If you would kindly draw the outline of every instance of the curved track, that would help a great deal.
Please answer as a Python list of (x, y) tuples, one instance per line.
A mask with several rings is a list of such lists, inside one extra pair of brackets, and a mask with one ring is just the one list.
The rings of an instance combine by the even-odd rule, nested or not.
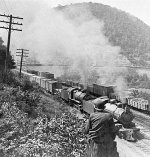
[(145, 138), (150, 139), (150, 116), (139, 112), (137, 111), (132, 110), (132, 111), (135, 116), (134, 121), (135, 123), (140, 129), (141, 134), (143, 134)]

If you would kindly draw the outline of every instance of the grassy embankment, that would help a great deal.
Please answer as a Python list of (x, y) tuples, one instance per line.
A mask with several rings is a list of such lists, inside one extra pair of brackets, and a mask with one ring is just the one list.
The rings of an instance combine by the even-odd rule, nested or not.
[(85, 156), (86, 139), (84, 133), (83, 134), (84, 125), (83, 121), (79, 119), (70, 113), (68, 107), (53, 99), (45, 95), (37, 85), (32, 85), (29, 81), (25, 80), (20, 81), (11, 74), (7, 78), (7, 84), (6, 80), (1, 84), (0, 95), (0, 156), (3, 157), (11, 156), (12, 157), (27, 157), (31, 156), (42, 157), (40, 156), (49, 157), (70, 157)]

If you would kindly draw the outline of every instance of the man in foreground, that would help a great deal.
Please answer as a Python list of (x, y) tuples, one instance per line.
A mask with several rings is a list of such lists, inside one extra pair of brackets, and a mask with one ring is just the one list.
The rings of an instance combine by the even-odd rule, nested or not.
[(117, 133), (115, 125), (113, 119), (112, 115), (104, 111), (105, 105), (108, 101), (108, 99), (102, 99), (100, 103), (96, 106), (94, 107), (95, 111), (95, 113), (92, 113), (89, 118), (86, 128), (85, 133), (88, 134), (89, 141), (88, 150), (87, 155), (88, 153), (88, 157), (119, 157), (119, 155), (117, 151), (116, 142), (114, 141)]

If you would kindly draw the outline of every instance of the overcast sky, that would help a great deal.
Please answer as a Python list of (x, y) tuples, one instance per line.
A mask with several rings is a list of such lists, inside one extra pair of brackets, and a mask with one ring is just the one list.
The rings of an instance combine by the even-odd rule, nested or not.
[[(5, 13), (12, 10), (15, 5), (15, 3), (18, 3), (18, 1), (20, 2), (20, 9), (21, 7), (23, 10), (23, 5), (21, 5), (25, 3), (21, 3), (21, 1), (25, 2), (28, 1), (43, 1), (44, 4), (44, 1), (48, 2), (51, 7), (56, 6), (59, 4), (64, 5), (72, 3), (89, 2), (95, 2), (104, 4), (112, 6), (127, 12), (137, 17), (143, 21), (150, 26), (150, 0), (7, 0), (0, 0), (0, 13), (2, 13), (2, 10), (5, 10)], [(13, 4), (11, 3), (14, 2)]]
[[(100, 3), (114, 7), (129, 13), (137, 17), (150, 26), (150, 0), (0, 0), (0, 14), (11, 14), (14, 16), (24, 17), (23, 21), (15, 20), (18, 22), (23, 22), (23, 26), (20, 27), (22, 29), (25, 30), (24, 26), (25, 22), (25, 21), (32, 20), (32, 17), (30, 20), (30, 12), (34, 12), (34, 8), (35, 8), (38, 6), (42, 7), (41, 6), (41, 4), (52, 7), (54, 7), (58, 5), (65, 5), (73, 3), (89, 2), (93, 2)], [(0, 35), (3, 39), (6, 45), (7, 37), (7, 31), (3, 29), (0, 29)], [(15, 31), (14, 30), (12, 37), (13, 38), (18, 38), (18, 43), (20, 40), (21, 37), (22, 39), (22, 33)], [(13, 40), (12, 39), (11, 44), (14, 48), (16, 47), (17, 43), (12, 43), (15, 41)], [(0, 23), (0, 26), (6, 26), (6, 24), (2, 23)], [(3, 18), (1, 17), (0, 16), (0, 20), (3, 20)], [(34, 4), (36, 3), (30, 3), (32, 2), (36, 2), (37, 5)], [(25, 15), (29, 15), (28, 17)], [(8, 20), (6, 19), (5, 19), (4, 20)], [(18, 28), (19, 28), (19, 26), (17, 27)]]

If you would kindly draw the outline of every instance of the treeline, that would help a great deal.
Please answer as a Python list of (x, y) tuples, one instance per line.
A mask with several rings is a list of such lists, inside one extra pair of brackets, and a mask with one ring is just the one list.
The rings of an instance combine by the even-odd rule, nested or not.
[[(0, 36), (0, 80), (1, 82), (4, 74), (5, 65), (6, 53), (6, 45), (5, 47), (4, 42)], [(11, 55), (10, 56), (10, 52), (7, 57), (7, 65), (8, 69), (16, 68), (15, 67), (15, 63)]]
[(150, 80), (146, 73), (142, 75), (140, 75), (134, 70), (133, 69), (129, 69), (127, 73), (123, 75), (125, 75), (126, 82), (127, 80), (128, 87), (133, 88), (141, 88), (150, 89)]
[(92, 12), (95, 16), (101, 20), (103, 20), (105, 24), (104, 31), (105, 31), (105, 35), (109, 38), (109, 40), (113, 45), (120, 46), (121, 48), (121, 53), (126, 56), (131, 63), (138, 65), (146, 65), (146, 61), (149, 59), (147, 55), (147, 54), (150, 50), (150, 27), (149, 27), (137, 18), (124, 12), (111, 7), (102, 5), (94, 4), (90, 4), (90, 8)]
[[(112, 45), (121, 47), (121, 54), (122, 54), (127, 57), (130, 62), (135, 65), (143, 66), (148, 65), (147, 61), (149, 60), (148, 52), (150, 51), (150, 27), (137, 18), (127, 13), (112, 7), (106, 5), (95, 3), (82, 3), (78, 4), (73, 4), (69, 6), (59, 6), (58, 9), (61, 10), (66, 9), (64, 13), (68, 12), (68, 16), (72, 18), (78, 16), (83, 13), (85, 14), (86, 9), (88, 8), (88, 12), (89, 10), (95, 17), (101, 21), (104, 21), (104, 33), (106, 37), (108, 37), (109, 40)], [(78, 8), (81, 10), (75, 14), (70, 15), (69, 9), (66, 8)]]

